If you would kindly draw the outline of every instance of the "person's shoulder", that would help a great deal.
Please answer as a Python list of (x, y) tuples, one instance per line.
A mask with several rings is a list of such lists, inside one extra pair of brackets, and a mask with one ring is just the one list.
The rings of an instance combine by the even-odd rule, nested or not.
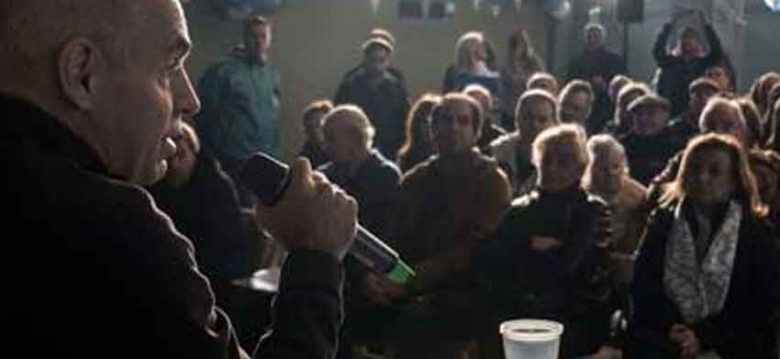
[(376, 171), (384, 175), (383, 177), (392, 178), (397, 181), (401, 176), (401, 172), (397, 165), (393, 162), (389, 160), (382, 154), (377, 150), (373, 150), (371, 156), (373, 158), (371, 167)]
[(500, 136), (491, 142), (489, 146), (491, 153), (497, 154), (511, 151), (515, 151), (515, 148), (520, 141), (521, 135), (517, 132), (511, 132)]
[(424, 179), (431, 175), (433, 168), (438, 161), (439, 157), (438, 155), (432, 155), (427, 159), (419, 163), (402, 175), (401, 179), (401, 183), (403, 187), (407, 187), (411, 186), (416, 185), (424, 181)]

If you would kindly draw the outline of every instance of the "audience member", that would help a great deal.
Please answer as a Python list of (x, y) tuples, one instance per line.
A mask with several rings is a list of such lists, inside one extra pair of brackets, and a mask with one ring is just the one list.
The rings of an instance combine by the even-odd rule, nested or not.
[(746, 121), (746, 125), (747, 133), (745, 145), (748, 150), (762, 147), (760, 140), (763, 136), (763, 130), (761, 126), (762, 123), (758, 109), (754, 102), (748, 97), (741, 97), (736, 100)]
[(360, 107), (366, 114), (376, 129), (375, 147), (385, 156), (394, 159), (403, 141), (404, 134), (403, 121), (409, 109), (409, 103), (408, 94), (404, 84), (389, 71), (390, 61), (394, 49), (390, 42), (380, 37), (374, 37), (366, 41), (362, 46), (363, 54), (363, 62), (360, 69), (342, 81), (337, 90), (334, 100), (334, 104), (354, 104)]
[(650, 219), (636, 265), (636, 275), (632, 288), (634, 308), (631, 350), (634, 358), (693, 358), (708, 357), (731, 358), (773, 358), (778, 355), (775, 335), (776, 323), (773, 314), (780, 304), (780, 286), (775, 285), (780, 279), (780, 244), (773, 240), (764, 220), (766, 210), (761, 203), (744, 147), (732, 137), (710, 134), (692, 139), (684, 153), (680, 173), (665, 193), (660, 208)]
[(766, 112), (771, 110), (767, 100), (768, 93), (775, 84), (780, 83), (780, 74), (776, 72), (767, 72), (756, 78), (751, 87), (750, 92), (750, 96), (758, 108), (761, 117), (764, 118)]
[(483, 343), (487, 352), (491, 342), (500, 347), (495, 331), (501, 321), (516, 318), (549, 318), (561, 323), (565, 326), (561, 347), (561, 357), (581, 357), (613, 350), (607, 348), (610, 331), (610, 318), (615, 307), (611, 293), (611, 280), (606, 264), (606, 251), (609, 218), (606, 207), (600, 200), (587, 195), (579, 184), (588, 162), (585, 132), (579, 127), (571, 124), (552, 127), (542, 132), (533, 143), (533, 161), (539, 173), (538, 188), (514, 201), (496, 233), (496, 239), (474, 258), (476, 268), (489, 280), (491, 311), (496, 311), (496, 321), (490, 325), (489, 339)]
[(537, 135), (546, 129), (559, 123), (556, 116), (558, 104), (556, 99), (544, 91), (535, 89), (527, 91), (520, 99), (516, 110), (516, 130), (501, 137), (492, 143), (490, 152), (507, 175), (513, 191), (516, 196), (528, 193), (535, 187), (537, 180), (537, 172), (531, 160), (532, 145)]
[(590, 84), (582, 80), (572, 80), (564, 87), (559, 96), (558, 120), (562, 123), (573, 123), (581, 126), (586, 132), (591, 133), (592, 129), (588, 127), (588, 119), (592, 111), (594, 100), (594, 93)]
[(653, 92), (646, 84), (639, 82), (633, 82), (623, 87), (618, 93), (615, 108), (615, 115), (608, 131), (617, 139), (621, 140), (630, 134), (634, 124), (633, 114), (628, 111), (628, 107), (633, 101), (642, 96), (653, 93)]
[(632, 255), (638, 246), (640, 237), (644, 228), (647, 213), (646, 194), (646, 188), (630, 176), (625, 150), (621, 144), (610, 135), (595, 135), (588, 140), (588, 150), (590, 161), (586, 169), (584, 179), (584, 187), (587, 192), (604, 200), (610, 208), (612, 232), (609, 239), (611, 247), (617, 254), (624, 257)]
[(310, 162), (312, 167), (316, 168), (329, 161), (324, 147), (325, 145), (322, 124), (322, 118), (334, 107), (330, 100), (319, 100), (311, 103), (303, 110), (303, 130), (305, 137), (305, 141), (299, 154), (300, 157), (307, 158)]
[(356, 105), (339, 105), (329, 112), (323, 120), (323, 129), (326, 148), (331, 161), (319, 168), (319, 171), (326, 175), (330, 181), (343, 189), (357, 201), (359, 210), (358, 215), (361, 224), (367, 229), (381, 237), (386, 233), (389, 215), (395, 204), (401, 174), (396, 165), (385, 158), (379, 151), (371, 149), (375, 130), (364, 112)]
[(438, 155), (416, 167), (403, 177), (400, 197), (391, 239), (400, 253), (412, 263), (418, 275), (410, 286), (401, 287), (378, 276), (369, 275), (369, 292), (377, 303), (396, 303), (398, 313), (388, 325), (396, 329), (392, 335), (396, 358), (455, 358), (473, 334), (470, 318), (481, 316), (483, 308), (475, 303), (475, 280), (469, 273), (469, 259), (474, 249), (489, 240), (510, 202), (510, 189), (507, 180), (494, 161), (480, 154), (475, 147), (482, 121), (481, 108), (477, 102), (464, 94), (450, 93), (434, 108), (432, 115), (432, 133), (438, 149)]
[(180, 129), (172, 138), (176, 146), (176, 154), (168, 160), (168, 171), (164, 179), (151, 186), (149, 190), (158, 207), (171, 218), (177, 229), (188, 238), (196, 249), (195, 256), (201, 270), (212, 280), (223, 281), (250, 276), (259, 266), (259, 256), (262, 249), (261, 235), (252, 211), (244, 210), (240, 205), (237, 192), (231, 178), (224, 173), (216, 159), (201, 148), (199, 139), (193, 128), (184, 122), (179, 122)]
[(404, 143), (399, 151), (397, 162), (402, 173), (405, 173), (418, 164), (426, 160), (435, 153), (435, 146), (430, 131), (430, 115), (433, 109), (441, 101), (441, 96), (433, 93), (428, 93), (421, 95), (410, 110), (405, 122), (405, 128), (406, 138)]
[(501, 111), (501, 126), (509, 131), (514, 130), (514, 117), (516, 105), (521, 95), (525, 92), (527, 83), (531, 76), (537, 72), (544, 70), (542, 59), (537, 54), (529, 39), (528, 34), (524, 28), (518, 28), (509, 38), (508, 42), (507, 63), (500, 73), (501, 83), (499, 91), (499, 95)]
[(686, 26), (681, 29), (676, 46), (670, 53), (667, 49), (667, 43), (673, 29), (680, 21), (685, 12), (679, 12), (674, 15), (671, 20), (665, 23), (654, 44), (653, 55), (658, 66), (658, 80), (656, 85), (657, 93), (671, 102), (671, 116), (677, 116), (683, 112), (689, 103), (688, 90), (690, 83), (695, 79), (703, 75), (708, 68), (722, 60), (723, 54), (721, 43), (711, 23), (707, 22), (702, 12), (697, 10), (695, 13), (699, 23), (703, 27), (709, 49), (706, 55), (701, 43), (699, 32), (690, 26)]
[(690, 138), (694, 137), (700, 133), (699, 128), (699, 120), (701, 113), (709, 99), (721, 92), (721, 87), (712, 79), (706, 77), (702, 77), (693, 81), (689, 87), (689, 94), (690, 102), (688, 108), (678, 117), (671, 120), (671, 131), (675, 137), (675, 141), (678, 148), (684, 148)]
[[(620, 91), (626, 86), (632, 83), (634, 81), (626, 75), (618, 74), (613, 77), (609, 84), (608, 90), (608, 94), (609, 98), (613, 105), (617, 103), (617, 98)], [(609, 115), (613, 115), (612, 113)]]
[(780, 123), (777, 122), (780, 121), (780, 83), (776, 83), (771, 89), (767, 97), (768, 108), (764, 120), (764, 130), (766, 138), (767, 138), (765, 142), (764, 147), (778, 151), (780, 151)]
[(583, 79), (591, 85), (594, 94), (593, 109), (588, 119), (587, 124), (588, 133), (601, 133), (605, 127), (614, 110), (608, 94), (608, 87), (614, 76), (626, 73), (626, 64), (624, 59), (619, 55), (606, 49), (605, 42), (606, 30), (601, 24), (589, 23), (584, 27), (585, 41), (585, 48), (583, 52), (572, 59), (569, 64), (567, 77), (568, 81), (576, 79)]
[(711, 79), (716, 82), (720, 89), (725, 92), (730, 93), (734, 93), (736, 89), (736, 77), (734, 69), (729, 58), (724, 54), (721, 59), (713, 64), (704, 71), (704, 76)]
[(768, 217), (771, 224), (777, 229), (780, 225), (780, 154), (771, 150), (754, 150), (750, 151), (749, 160), (751, 169), (756, 179), (758, 191), (762, 202), (767, 205), (769, 210)]
[(496, 70), (495, 63), (495, 59), (492, 48), (485, 38), (483, 33), (478, 31), (472, 31), (464, 34), (457, 40), (455, 49), (456, 55), (456, 63), (448, 67), (445, 73), (443, 84), (442, 93), (455, 92), (461, 91), (468, 85), (472, 83), (477, 83), (489, 89), (493, 95), (498, 93), (500, 81), (499, 74)]
[(650, 93), (633, 101), (629, 106), (628, 110), (634, 117), (633, 131), (621, 141), (625, 147), (631, 174), (639, 182), (646, 185), (665, 168), (667, 161), (679, 151), (679, 147), (676, 147), (675, 140), (668, 126), (670, 105), (666, 99)]
[(230, 54), (222, 58), (208, 68), (200, 80), (198, 88), (198, 93), (204, 108), (195, 118), (196, 127), (206, 149), (213, 153), (231, 176), (237, 180), (246, 159), (256, 152), (264, 152), (275, 157), (281, 156), (281, 147), (277, 117), (279, 102), (279, 74), (269, 62), (269, 52), (271, 44), (271, 23), (263, 17), (257, 16), (249, 18), (244, 26), (243, 45), (235, 48)]
[(529, 78), (527, 86), (528, 90), (534, 89), (538, 89), (545, 90), (553, 96), (557, 98), (559, 94), (559, 84), (556, 78), (552, 74), (545, 72), (537, 72)]
[[(395, 49), (396, 47), (396, 38), (389, 30), (378, 27), (372, 29), (366, 39), (366, 41), (376, 38), (382, 39)], [(391, 74), (406, 88), (406, 81), (402, 71), (391, 63), (386, 70)], [(363, 68), (363, 64), (361, 63), (346, 73), (342, 80), (342, 81), (352, 76)]]
[[(176, 149), (173, 140), (182, 118), (193, 116), (201, 107), (183, 65), (191, 47), (184, 12), (178, 0), (107, 1), (99, 0), (5, 0), (0, 5), (0, 62), (7, 65), (0, 70), (0, 107), (6, 116), (0, 140), (5, 151), (2, 226), (10, 233), (23, 233), (24, 240), (8, 241), (3, 251), (2, 268), (5, 295), (2, 312), (3, 324), (13, 329), (4, 336), (8, 343), (37, 343), (32, 356), (75, 358), (247, 358), (226, 315), (216, 307), (209, 281), (200, 273), (190, 241), (176, 230), (170, 219), (159, 211), (149, 194), (140, 187), (161, 180)], [(272, 328), (254, 353), (257, 358), (333, 357), (336, 349), (341, 310), (342, 259), (354, 238), (357, 206), (353, 200), (322, 177), (312, 173), (306, 160), (292, 164), (290, 186), (275, 208), (258, 207), (258, 219), (290, 252), (282, 269)]]
[(483, 112), (483, 124), (480, 136), (477, 143), (477, 147), (484, 153), (489, 153), (489, 147), (492, 142), (499, 137), (507, 133), (506, 131), (495, 123), (495, 116), (496, 112), (493, 103), (493, 99), (489, 91), (481, 85), (475, 84), (467, 85), (462, 92), (475, 100), (481, 105)]

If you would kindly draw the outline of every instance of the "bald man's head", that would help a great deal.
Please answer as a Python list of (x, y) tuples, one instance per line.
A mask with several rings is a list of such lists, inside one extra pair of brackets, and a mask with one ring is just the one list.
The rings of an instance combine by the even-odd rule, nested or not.
[(62, 46), (69, 40), (79, 37), (87, 38), (105, 50), (112, 63), (121, 61), (125, 56), (122, 52), (131, 50), (126, 47), (129, 41), (121, 41), (121, 34), (135, 27), (130, 23), (138, 18), (132, 14), (153, 0), (128, 1), (123, 0), (4, 0), (0, 4), (0, 23), (6, 24), (0, 28), (0, 60), (4, 65), (0, 71), (0, 83), (7, 84), (12, 83), (29, 85), (43, 77), (50, 77), (50, 72), (55, 71), (54, 62)]

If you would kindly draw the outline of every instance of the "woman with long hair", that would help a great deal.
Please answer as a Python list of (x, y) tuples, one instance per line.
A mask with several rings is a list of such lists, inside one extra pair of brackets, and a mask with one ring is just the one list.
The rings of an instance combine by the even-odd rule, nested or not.
[(649, 220), (635, 267), (635, 276), (632, 288), (634, 311), (630, 339), (634, 358), (697, 358), (704, 357), (733, 358), (777, 358), (776, 320), (773, 316), (780, 305), (780, 248), (765, 220), (766, 208), (761, 202), (745, 149), (735, 138), (726, 135), (706, 134), (690, 140), (684, 152), (681, 168), (675, 180), (667, 186), (659, 208)]
[(526, 89), (526, 83), (535, 72), (544, 71), (542, 60), (537, 54), (533, 46), (525, 29), (519, 28), (509, 37), (508, 44), (507, 61), (500, 74), (501, 80), (501, 85), (499, 91), (499, 95), (501, 107), (501, 123), (504, 128), (510, 131), (514, 129), (514, 111), (518, 100)]
[(433, 109), (441, 100), (441, 96), (430, 92), (421, 95), (411, 108), (405, 121), (405, 140), (398, 153), (397, 159), (398, 165), (402, 173), (406, 172), (435, 153), (434, 145), (429, 130), (429, 118)]

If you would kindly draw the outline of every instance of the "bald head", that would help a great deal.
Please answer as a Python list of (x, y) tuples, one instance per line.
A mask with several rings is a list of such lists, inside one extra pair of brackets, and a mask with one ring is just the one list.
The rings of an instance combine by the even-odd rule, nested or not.
[(125, 45), (132, 41), (121, 41), (122, 34), (132, 36), (129, 32), (138, 27), (131, 24), (140, 17), (133, 14), (152, 2), (162, 2), (158, 0), (142, 0), (136, 1), (116, 0), (4, 0), (0, 4), (0, 23), (6, 24), (0, 28), (0, 61), (7, 66), (0, 67), (0, 85), (15, 84), (28, 86), (43, 79), (51, 79), (52, 72), (56, 70), (54, 64), (64, 44), (76, 38), (88, 39), (104, 50), (111, 59), (119, 60), (125, 57), (123, 53), (133, 51)]

